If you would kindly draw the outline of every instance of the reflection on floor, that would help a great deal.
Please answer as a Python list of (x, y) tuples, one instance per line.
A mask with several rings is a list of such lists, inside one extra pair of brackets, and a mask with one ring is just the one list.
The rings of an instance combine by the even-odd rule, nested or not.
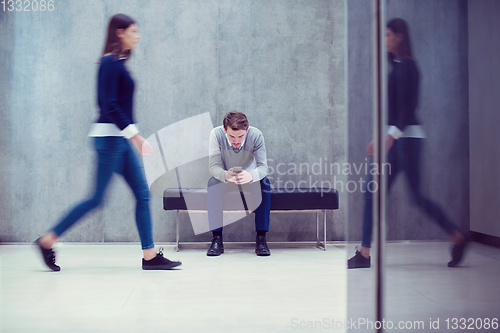
[[(385, 331), (411, 332), (415, 331), (428, 332), (454, 332), (469, 331), (474, 328), (473, 332), (500, 332), (500, 265), (500, 249), (475, 243), (471, 243), (464, 262), (457, 268), (448, 268), (447, 263), (450, 259), (449, 244), (444, 242), (405, 242), (403, 243), (390, 243), (386, 246), (385, 313), (385, 320), (392, 323), (394, 329)], [(348, 270), (348, 318), (367, 318), (374, 322), (374, 270), (370, 269)], [(364, 324), (354, 332), (374, 332)], [(495, 317), (498, 324), (494, 330), (491, 322)], [(349, 245), (348, 253), (354, 254), (354, 246)], [(489, 328), (485, 330), (486, 322), (490, 322)]]
[[(351, 332), (373, 332), (358, 320), (374, 321), (373, 310), (374, 298), (373, 281), (374, 269), (346, 270), (346, 259), (354, 253), (354, 245), (328, 245), (326, 253), (314, 248), (287, 249), (271, 247), (272, 257), (256, 257), (251, 249), (229, 249), (220, 257), (206, 257), (203, 249), (188, 249), (175, 253), (172, 246), (165, 247), (166, 257), (183, 261), (182, 269), (174, 271), (155, 272), (140, 270), (140, 249), (138, 244), (116, 245), (64, 244), (56, 250), (62, 271), (58, 273), (46, 271), (29, 245), (0, 245), (0, 332), (236, 332), (240, 333), (309, 332), (344, 332), (345, 322), (358, 324)], [(391, 321), (395, 328), (385, 331), (460, 332), (461, 321), (454, 323), (453, 318), (462, 319), (481, 318), (484, 326), (486, 319), (500, 318), (500, 250), (478, 244), (472, 244), (463, 266), (452, 269), (445, 266), (449, 258), (448, 244), (441, 242), (388, 243), (385, 304), (387, 321)], [(424, 327), (410, 329), (409, 325), (417, 325), (421, 320)], [(500, 329), (483, 329), (474, 332), (496, 332)], [(395, 329), (401, 320), (407, 329)], [(439, 330), (435, 324), (439, 318)], [(436, 329), (430, 329), (431, 321)]]

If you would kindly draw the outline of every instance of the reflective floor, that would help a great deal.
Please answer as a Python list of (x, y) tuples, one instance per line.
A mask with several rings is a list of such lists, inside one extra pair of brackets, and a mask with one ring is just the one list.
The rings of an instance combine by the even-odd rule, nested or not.
[(173, 246), (165, 247), (165, 257), (183, 261), (182, 269), (174, 271), (142, 271), (140, 245), (84, 245), (67, 243), (57, 248), (58, 262), (62, 269), (59, 273), (46, 271), (29, 245), (0, 245), (1, 265), (1, 322), (4, 332), (233, 332), (283, 332), (296, 331), (301, 321), (336, 316), (345, 319), (346, 287), (345, 251), (332, 246), (325, 252), (313, 247), (294, 249), (272, 249), (271, 257), (257, 257), (251, 249), (228, 249), (221, 257), (206, 257), (206, 250), (188, 249), (173, 253)]
[[(373, 302), (373, 269), (345, 270), (346, 258), (354, 252), (353, 246), (328, 245), (326, 253), (315, 248), (273, 249), (271, 257), (256, 257), (251, 249), (229, 249), (220, 257), (206, 257), (203, 249), (186, 249), (176, 254), (171, 246), (165, 247), (166, 257), (183, 261), (182, 269), (174, 271), (141, 271), (139, 244), (115, 245), (64, 244), (56, 249), (62, 272), (56, 273), (46, 271), (29, 245), (0, 245), (1, 267), (1, 306), (0, 331), (7, 332), (164, 332), (341, 332), (345, 330), (330, 327), (337, 321), (346, 321), (347, 316), (372, 318)], [(394, 322), (423, 320), (425, 325), (424, 331), (429, 331), (430, 320), (440, 319), (440, 327), (432, 332), (459, 332), (461, 329), (446, 329), (445, 318), (491, 318), (500, 316), (500, 249), (473, 243), (462, 267), (453, 269), (447, 267), (449, 243), (443, 242), (388, 243), (387, 248), (386, 318)], [(373, 331), (358, 327), (354, 332), (369, 332)], [(495, 330), (479, 330), (474, 332), (494, 332)]]
[[(406, 242), (402, 243), (389, 243), (386, 247), (385, 302), (385, 320), (393, 322), (394, 328), (385, 332), (399, 331), (410, 332), (416, 331), (425, 332), (469, 332), (474, 328), (473, 332), (500, 332), (500, 324), (497, 329), (475, 328), (476, 323), (469, 326), (474, 318), (479, 328), (480, 321), (496, 319), (500, 322), (500, 249), (471, 242), (463, 263), (455, 268), (448, 268), (447, 263), (450, 259), (449, 249), (450, 244), (446, 242)], [(348, 292), (349, 306), (348, 317), (359, 318), (373, 318), (374, 306), (374, 281), (372, 268), (348, 271)], [(395, 329), (400, 322), (411, 329)], [(358, 326), (357, 332), (375, 332)], [(466, 319), (465, 329), (460, 319)], [(350, 253), (354, 253), (354, 248), (349, 248)], [(422, 329), (416, 329), (418, 324)]]

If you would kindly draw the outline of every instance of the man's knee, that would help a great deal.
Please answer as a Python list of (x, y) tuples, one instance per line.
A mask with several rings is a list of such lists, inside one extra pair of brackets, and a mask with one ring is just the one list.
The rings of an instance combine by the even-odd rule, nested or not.
[(265, 193), (270, 193), (271, 189), (271, 184), (268, 178), (266, 177), (265, 177), (260, 181), (262, 190)]
[(208, 182), (207, 187), (210, 187), (215, 185), (222, 182), (220, 182), (220, 181), (213, 177), (211, 177)]

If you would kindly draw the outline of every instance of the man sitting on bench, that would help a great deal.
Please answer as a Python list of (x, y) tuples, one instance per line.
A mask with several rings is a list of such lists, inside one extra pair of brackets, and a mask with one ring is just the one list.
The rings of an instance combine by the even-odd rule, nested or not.
[[(255, 228), (257, 233), (255, 253), (259, 256), (269, 256), (270, 252), (266, 240), (266, 233), (269, 229), (269, 223), (271, 199), (270, 194), (270, 183), (267, 177), (268, 171), (266, 149), (263, 135), (259, 129), (250, 126), (246, 116), (240, 112), (233, 111), (226, 114), (223, 121), (223, 126), (216, 127), (210, 132), (209, 149), (209, 170), (212, 176), (208, 182), (207, 195), (207, 201), (209, 225), (213, 235), (212, 243), (207, 252), (207, 256), (218, 256), (224, 252), (222, 232), (223, 220), (223, 202), (224, 194), (228, 192), (238, 193), (238, 199), (240, 191), (249, 192), (258, 198), (260, 203), (255, 211)], [(247, 210), (245, 200), (241, 197), (243, 204)]]

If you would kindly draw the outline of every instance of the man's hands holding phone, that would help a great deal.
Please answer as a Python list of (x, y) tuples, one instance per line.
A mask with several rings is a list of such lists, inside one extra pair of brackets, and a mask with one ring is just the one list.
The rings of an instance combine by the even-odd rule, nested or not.
[(227, 181), (232, 182), (233, 182), (239, 185), (248, 183), (254, 180), (252, 174), (245, 170), (244, 170), (240, 167), (233, 167), (227, 171), (225, 177)]

